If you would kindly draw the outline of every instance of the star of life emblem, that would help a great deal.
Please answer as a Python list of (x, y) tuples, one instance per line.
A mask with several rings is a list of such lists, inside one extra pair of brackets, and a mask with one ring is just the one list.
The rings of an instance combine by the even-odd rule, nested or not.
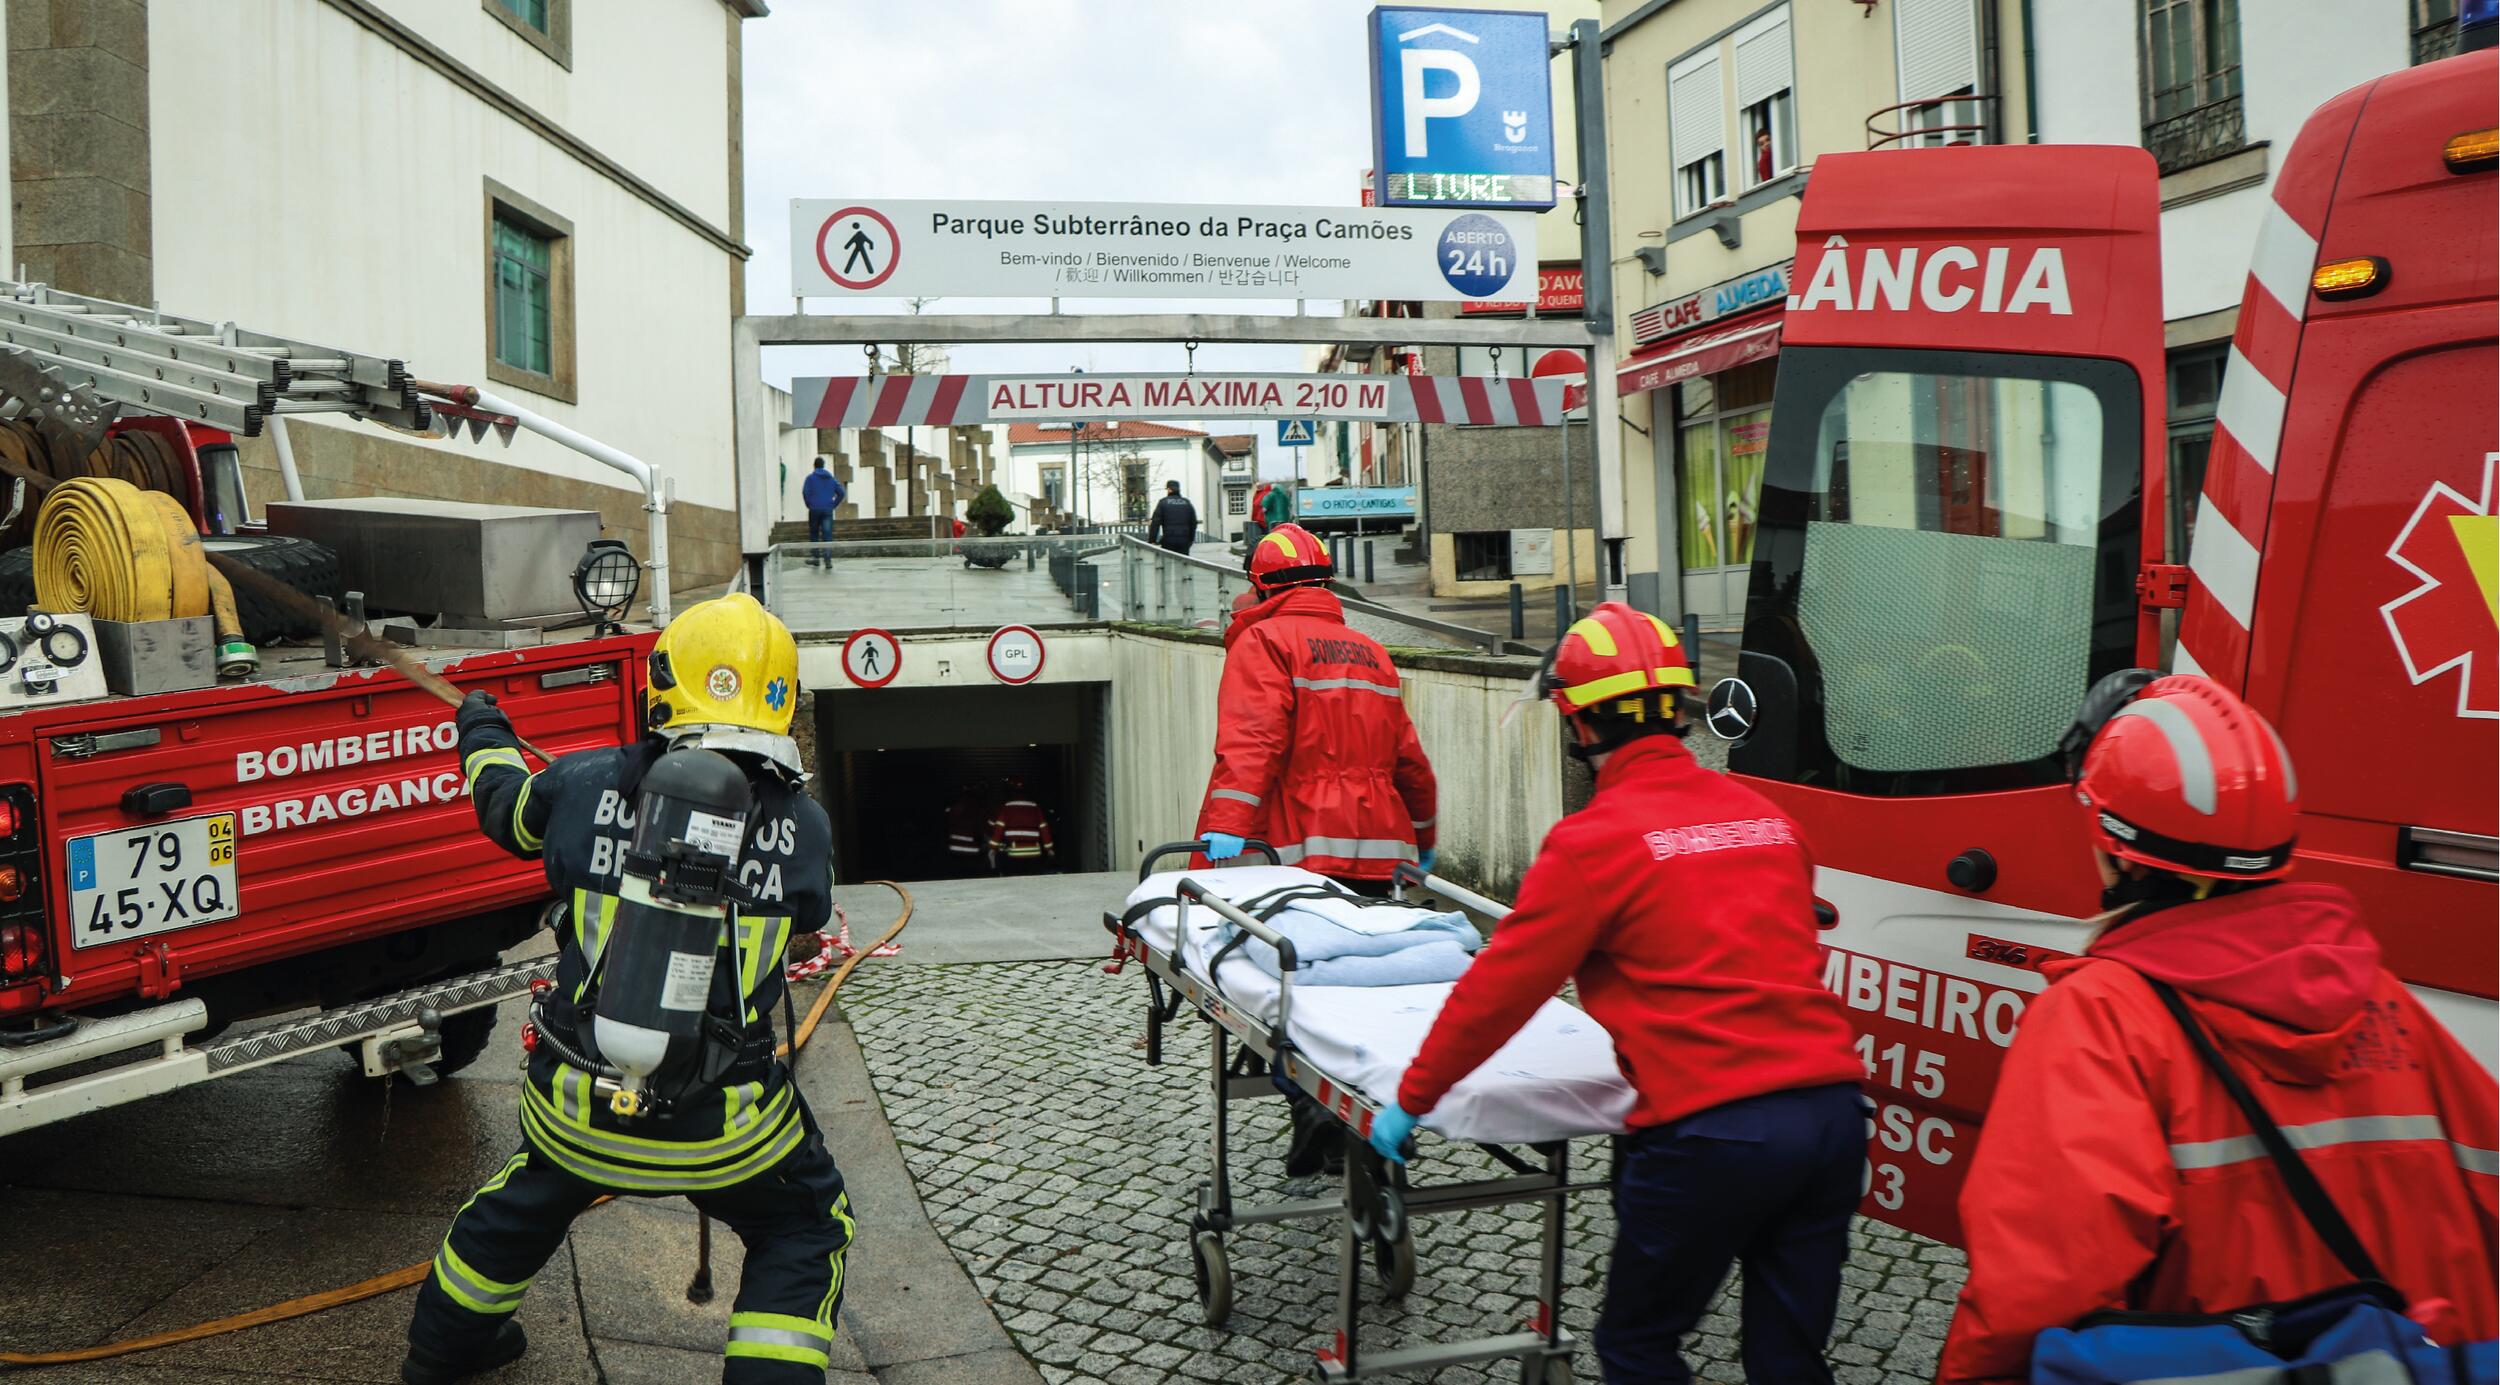
[(2420, 584), (2380, 608), (2410, 681), (2418, 686), (2452, 674), (2457, 686), (2457, 716), (2500, 720), (2500, 515), (2494, 508), (2496, 473), (2500, 473), (2500, 452), (2485, 454), (2478, 496), (2470, 498), (2443, 482), (2433, 483), (2388, 549), (2387, 556)]

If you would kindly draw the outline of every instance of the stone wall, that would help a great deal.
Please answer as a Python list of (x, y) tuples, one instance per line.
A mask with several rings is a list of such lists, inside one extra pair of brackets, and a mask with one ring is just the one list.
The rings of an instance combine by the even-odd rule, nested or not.
[[(1424, 436), (1424, 506), (1427, 523), (1435, 534), (1528, 528), (1567, 528), (1562, 485), (1563, 429), (1548, 427), (1473, 428), (1448, 425), (1421, 425)], [(1591, 436), (1586, 422), (1569, 426), (1575, 528), (1593, 526), (1596, 472)], [(1424, 347), (1427, 371), (1438, 376), (1457, 371), (1456, 347)]]
[[(445, 448), (425, 446), (369, 426), (341, 427), (307, 424), (290, 427), (294, 454), (308, 500), (371, 495), (599, 511), (606, 535), (624, 540), (638, 554), (648, 553), (641, 492), (537, 472)], [(728, 582), (739, 566), (736, 513), (680, 501), (671, 507), (669, 529), (672, 591), (681, 595)], [(285, 497), (273, 442), (265, 436), (238, 440), (248, 492), (254, 510)]]
[(9, 146), (15, 264), (4, 267), (12, 278), (22, 263), (27, 278), (81, 294), (146, 305), (153, 300), (147, 0), (7, 0)]

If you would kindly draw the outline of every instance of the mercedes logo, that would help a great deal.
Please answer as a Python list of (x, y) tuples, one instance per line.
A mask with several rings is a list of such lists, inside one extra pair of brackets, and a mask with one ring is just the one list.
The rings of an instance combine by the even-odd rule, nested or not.
[(1757, 719), (1758, 705), (1754, 691), (1742, 679), (1732, 677), (1721, 680), (1713, 686), (1707, 701), (1706, 723), (1713, 734), (1726, 741), (1741, 741), (1753, 730)]

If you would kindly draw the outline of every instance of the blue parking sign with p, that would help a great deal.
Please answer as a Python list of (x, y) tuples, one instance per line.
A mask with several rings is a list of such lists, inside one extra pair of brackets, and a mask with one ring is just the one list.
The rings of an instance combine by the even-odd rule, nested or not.
[(1550, 208), (1556, 203), (1554, 132), (1547, 15), (1534, 12), (1379, 6), (1369, 16), (1375, 164), (1380, 205)]

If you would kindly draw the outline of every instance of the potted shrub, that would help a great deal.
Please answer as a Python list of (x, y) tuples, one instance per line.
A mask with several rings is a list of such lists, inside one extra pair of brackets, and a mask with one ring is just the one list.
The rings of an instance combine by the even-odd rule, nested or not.
[[(996, 540), (1014, 520), (1014, 509), (992, 483), (985, 486), (966, 508), (965, 521), (982, 540)], [(1013, 558), (1022, 546), (1014, 542), (985, 542), (973, 540), (960, 545), (967, 567), (1002, 568)]]

